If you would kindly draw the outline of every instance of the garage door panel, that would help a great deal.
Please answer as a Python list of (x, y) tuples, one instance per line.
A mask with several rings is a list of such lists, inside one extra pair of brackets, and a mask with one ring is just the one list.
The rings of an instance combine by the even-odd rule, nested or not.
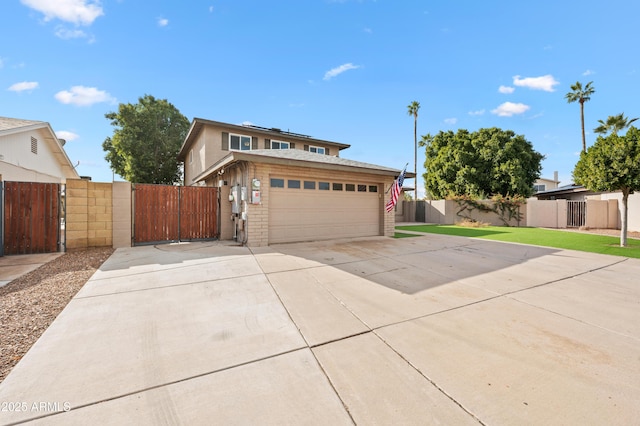
[(381, 198), (378, 193), (365, 193), (341, 191), (329, 191), (277, 188), (271, 188), (269, 196), (269, 242), (274, 243), (317, 240), (380, 235), (380, 223), (382, 212)]

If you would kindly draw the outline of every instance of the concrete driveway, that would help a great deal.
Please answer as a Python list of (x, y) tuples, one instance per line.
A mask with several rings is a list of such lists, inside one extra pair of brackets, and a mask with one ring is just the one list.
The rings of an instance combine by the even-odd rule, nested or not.
[(404, 239), (377, 238), (274, 246), (252, 250), (218, 243), (199, 243), (119, 249), (88, 282), (0, 386), (0, 425), (32, 420), (34, 424), (168, 425), (181, 424), (546, 424), (637, 424), (640, 417), (640, 260), (455, 237), (430, 235)]

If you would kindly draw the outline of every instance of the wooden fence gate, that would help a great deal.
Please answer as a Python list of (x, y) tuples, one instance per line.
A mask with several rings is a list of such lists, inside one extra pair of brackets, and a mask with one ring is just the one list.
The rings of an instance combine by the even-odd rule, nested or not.
[(567, 227), (571, 228), (572, 227), (577, 228), (586, 225), (586, 201), (567, 201)]
[(134, 245), (165, 243), (184, 241), (211, 240), (218, 238), (218, 188), (210, 187), (193, 187), (145, 184), (132, 184), (134, 209), (133, 220), (133, 237)]
[(61, 185), (56, 183), (8, 182), (0, 183), (4, 193), (1, 198), (4, 204), (1, 212), (3, 231), (3, 245), (0, 254), (5, 255), (58, 252), (60, 248)]

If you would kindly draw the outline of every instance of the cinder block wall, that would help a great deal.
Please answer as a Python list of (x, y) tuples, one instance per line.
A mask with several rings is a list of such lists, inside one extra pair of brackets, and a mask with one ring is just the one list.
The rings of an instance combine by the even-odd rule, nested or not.
[(112, 187), (111, 183), (96, 183), (84, 180), (68, 179), (66, 183), (66, 248), (71, 249), (91, 247), (111, 247), (113, 243), (112, 230), (113, 216)]

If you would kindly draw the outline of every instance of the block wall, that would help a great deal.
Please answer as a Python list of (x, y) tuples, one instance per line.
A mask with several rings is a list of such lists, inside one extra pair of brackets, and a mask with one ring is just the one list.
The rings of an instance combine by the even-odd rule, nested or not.
[(66, 249), (72, 249), (94, 247), (111, 247), (113, 243), (112, 229), (113, 225), (113, 214), (112, 185), (108, 183), (97, 183), (84, 180), (68, 179), (66, 185)]

